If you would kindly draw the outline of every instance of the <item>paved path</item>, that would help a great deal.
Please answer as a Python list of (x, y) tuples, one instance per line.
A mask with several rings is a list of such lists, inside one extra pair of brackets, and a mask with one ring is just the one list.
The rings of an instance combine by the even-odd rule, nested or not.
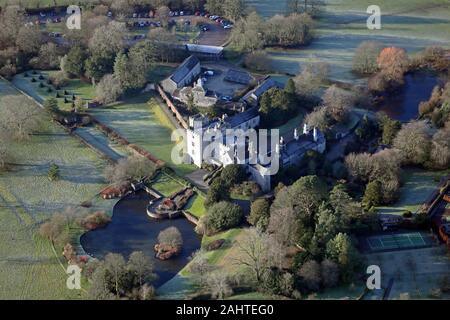
[(72, 133), (79, 137), (91, 146), (110, 159), (114, 161), (117, 161), (124, 157), (124, 156), (115, 151), (111, 146), (110, 148), (106, 135), (105, 137), (99, 136), (103, 133), (94, 132), (96, 129), (84, 127), (82, 128), (78, 128)]
[(191, 182), (195, 185), (202, 191), (207, 192), (209, 188), (209, 187), (203, 180), (203, 176), (207, 173), (209, 173), (207, 171), (203, 169), (199, 169), (185, 176), (185, 178)]

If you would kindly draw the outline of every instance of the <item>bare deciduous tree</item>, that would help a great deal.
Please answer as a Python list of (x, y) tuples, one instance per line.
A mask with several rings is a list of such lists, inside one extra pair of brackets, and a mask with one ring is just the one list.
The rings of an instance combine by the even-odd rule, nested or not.
[(328, 112), (326, 107), (324, 106), (319, 106), (312, 112), (306, 115), (305, 119), (305, 123), (312, 127), (316, 127), (325, 132), (326, 131), (330, 128), (330, 120)]
[(241, 253), (237, 259), (236, 257), (236, 262), (240, 265), (246, 266), (251, 273), (254, 282), (258, 283), (263, 280), (265, 273), (272, 267), (281, 267), (285, 254), (285, 250), (276, 240), (255, 228), (249, 228), (246, 233), (244, 239), (237, 244)]
[(8, 134), (13, 138), (20, 141), (29, 138), (30, 135), (39, 128), (40, 122), (39, 116), (42, 114), (42, 110), (41, 110), (29, 100), (23, 96), (7, 95), (0, 100), (3, 107), (0, 111), (0, 118), (8, 121), (2, 121), (0, 124), (6, 134)]
[(381, 43), (374, 41), (363, 41), (358, 47), (353, 58), (353, 65), (352, 67), (354, 71), (363, 74), (370, 74), (374, 73), (378, 70), (378, 66), (377, 59), (381, 51), (383, 46)]
[(434, 167), (444, 169), (450, 165), (450, 128), (445, 128), (440, 130), (433, 135), (432, 144), (430, 155), (431, 162)]
[(210, 273), (207, 279), (207, 284), (210, 290), (213, 299), (217, 299), (221, 300), (231, 295), (232, 295), (233, 291), (231, 287), (230, 282), (228, 275), (222, 272), (216, 272)]
[(121, 285), (121, 278), (126, 268), (126, 264), (125, 260), (121, 254), (110, 253), (105, 256), (104, 263), (105, 268), (110, 274), (112, 278), (114, 285), (114, 290), (117, 298), (121, 297), (120, 296), (121, 288), (120, 283)]
[(175, 227), (170, 227), (168, 228), (163, 230), (159, 233), (158, 238), (158, 243), (161, 244), (168, 245), (174, 248), (181, 248), (183, 244), (183, 241), (182, 236), (179, 230)]
[(302, 72), (293, 79), (296, 85), (297, 93), (302, 96), (309, 97), (317, 95), (321, 86), (328, 76), (329, 72), (329, 65), (325, 63), (320, 62), (318, 63), (308, 63), (302, 68)]
[(188, 266), (190, 271), (194, 276), (195, 281), (199, 286), (204, 287), (207, 282), (207, 276), (210, 271), (211, 271), (212, 267), (209, 263), (205, 255), (205, 253), (201, 250), (195, 252), (192, 256), (191, 261)]
[(324, 259), (321, 263), (321, 273), (322, 283), (325, 288), (329, 288), (333, 287), (337, 285), (339, 281), (339, 266), (334, 262), (328, 259)]
[(302, 265), (298, 273), (302, 280), (302, 281), (306, 287), (310, 290), (314, 292), (316, 292), (320, 289), (321, 281), (322, 281), (321, 276), (321, 269), (319, 263), (313, 260), (309, 260)]
[(420, 165), (425, 163), (429, 157), (431, 144), (430, 129), (426, 122), (422, 121), (415, 121), (404, 125), (398, 133), (393, 143), (394, 147), (400, 150), (404, 159), (405, 164), (413, 164)]
[(106, 74), (100, 81), (97, 85), (95, 90), (96, 94), (96, 100), (104, 104), (108, 104), (116, 101), (122, 95), (123, 91), (122, 85), (120, 80), (115, 76), (111, 74)]
[(351, 107), (355, 101), (355, 97), (351, 92), (347, 92), (339, 88), (335, 85), (331, 85), (325, 92), (322, 98), (324, 104), (327, 108), (327, 111), (331, 118), (338, 122), (345, 121), (347, 118)]
[(117, 184), (121, 184), (126, 182), (130, 182), (134, 180), (139, 181), (146, 177), (151, 177), (154, 173), (156, 169), (156, 165), (151, 161), (144, 157), (138, 156), (131, 156), (131, 157), (124, 159), (119, 160), (117, 164), (113, 165), (107, 167), (104, 174), (107, 180), (112, 183)]
[(134, 251), (130, 256), (128, 262), (128, 269), (134, 273), (138, 280), (140, 288), (142, 287), (146, 281), (152, 280), (155, 276), (153, 272), (153, 264), (149, 258), (145, 256), (143, 252), (139, 251)]

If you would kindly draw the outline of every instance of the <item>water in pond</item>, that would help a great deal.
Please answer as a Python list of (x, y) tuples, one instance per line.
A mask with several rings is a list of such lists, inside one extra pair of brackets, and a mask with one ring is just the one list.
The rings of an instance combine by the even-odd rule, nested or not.
[[(158, 279), (153, 284), (157, 287), (169, 280), (174, 276), (186, 265), (191, 254), (200, 248), (200, 238), (194, 231), (194, 226), (183, 218), (171, 220), (164, 220), (160, 221), (149, 218), (146, 213), (146, 207), (151, 197), (147, 194), (143, 192), (135, 195), (131, 195), (118, 202), (114, 208), (112, 222), (104, 228), (88, 232), (81, 237), (81, 244), (86, 252), (97, 258), (103, 258), (108, 252), (119, 253), (126, 258), (134, 251), (142, 251), (152, 259)], [(180, 255), (167, 261), (161, 261), (155, 258), (153, 247), (156, 243), (159, 232), (171, 226), (176, 226), (182, 234), (183, 240), (183, 249)]]
[(421, 101), (427, 101), (430, 97), (433, 89), (439, 82), (439, 77), (430, 73), (415, 73), (413, 74), (409, 74), (405, 76), (405, 84), (399, 92), (385, 100), (376, 110), (384, 112), (392, 118), (404, 122), (406, 122), (417, 118), (419, 114), (418, 108)]

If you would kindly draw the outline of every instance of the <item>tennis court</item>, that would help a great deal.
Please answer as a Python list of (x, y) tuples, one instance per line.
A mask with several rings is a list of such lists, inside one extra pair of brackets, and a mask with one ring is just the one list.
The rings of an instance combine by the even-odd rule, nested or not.
[(370, 250), (370, 251), (374, 252), (396, 250), (427, 247), (431, 245), (432, 243), (429, 237), (423, 235), (419, 232), (415, 232), (413, 233), (405, 233), (385, 235), (375, 236), (370, 237), (366, 238), (367, 244)]

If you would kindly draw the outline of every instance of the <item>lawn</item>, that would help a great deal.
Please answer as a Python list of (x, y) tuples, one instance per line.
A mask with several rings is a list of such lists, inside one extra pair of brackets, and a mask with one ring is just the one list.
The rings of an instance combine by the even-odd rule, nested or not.
[(155, 67), (150, 74), (150, 75), (148, 80), (151, 82), (156, 83), (161, 81), (168, 77), (175, 69), (173, 66), (171, 66), (163, 64), (159, 64), (155, 66)]
[(403, 179), (404, 183), (400, 190), (400, 199), (393, 205), (377, 208), (379, 213), (386, 214), (402, 214), (406, 211), (416, 212), (420, 207), (428, 198), (430, 195), (436, 188), (441, 178), (445, 175), (450, 173), (450, 170), (444, 171), (428, 171), (420, 169), (415, 169), (409, 168), (404, 170)]
[(204, 203), (205, 199), (203, 195), (195, 194), (189, 201), (187, 205), (184, 209), (190, 213), (198, 218), (199, 218), (206, 214), (207, 211), (205, 207), (204, 208)]
[[(153, 95), (150, 93), (142, 93), (137, 95), (129, 96), (119, 103), (104, 108), (90, 109), (89, 112), (93, 115), (101, 122), (114, 129), (126, 138), (130, 143), (139, 145), (174, 168), (178, 174), (183, 175), (193, 172), (196, 168), (192, 165), (183, 164), (179, 165), (175, 165), (171, 160), (171, 152), (175, 144), (171, 140), (171, 134), (174, 128), (158, 104), (152, 99)], [(51, 93), (47, 93), (45, 89), (39, 88), (38, 82), (34, 83), (31, 82), (31, 77), (25, 78), (23, 74), (15, 76), (13, 84), (40, 102), (51, 96), (55, 96), (55, 90)], [(72, 93), (80, 97), (85, 100), (90, 100), (95, 94), (93, 86), (77, 79), (72, 79), (67, 86), (60, 90), (60, 94), (67, 90), (71, 95), (67, 96), (70, 100)], [(154, 75), (155, 79), (159, 77), (163, 77), (172, 70), (169, 66), (158, 66)], [(59, 99), (60, 108), (67, 110), (71, 108), (71, 103), (64, 103), (63, 98)], [(41, 72), (46, 79), (48, 76), (48, 72)]]
[[(56, 89), (51, 85), (47, 85), (48, 76), (57, 71), (37, 71), (38, 74), (34, 75), (30, 71), (27, 78), (24, 73), (15, 76), (12, 82), (17, 87), (31, 96), (41, 103), (48, 98), (56, 96)], [(92, 99), (95, 95), (95, 88), (89, 83), (84, 82), (78, 79), (69, 79), (68, 85), (57, 91), (61, 97), (57, 99), (58, 101), (59, 108), (63, 110), (70, 110), (72, 106), (72, 95), (73, 95), (87, 101)], [(45, 79), (41, 80), (38, 79), (39, 75), (43, 75)], [(42, 83), (46, 87), (40, 88), (38, 83)], [(64, 97), (66, 97), (68, 102), (64, 103)], [(36, 82), (31, 81), (34, 76)], [(68, 95), (64, 95), (64, 91), (67, 91)], [(50, 86), (51, 92), (47, 91)]]
[(155, 182), (152, 183), (151, 187), (160, 193), (164, 196), (167, 197), (171, 195), (176, 192), (181, 191), (184, 187), (185, 186), (167, 174), (165, 173), (161, 173), (155, 178)]
[(163, 118), (163, 114), (161, 113), (160, 106), (154, 103), (148, 103), (153, 96), (151, 93), (143, 93), (136, 96), (126, 98), (122, 102), (110, 107), (100, 108), (90, 111), (99, 121), (112, 128), (125, 137), (130, 143), (139, 145), (151, 153), (158, 158), (166, 162), (169, 166), (173, 167), (177, 174), (184, 175), (195, 171), (195, 166), (185, 164), (177, 165), (172, 162), (171, 157), (172, 150), (175, 144), (171, 140), (171, 134), (173, 129), (168, 122), (162, 123), (158, 120)]
[[(89, 200), (93, 202), (92, 210), (103, 210), (110, 213), (114, 202), (100, 201), (96, 195), (106, 184), (101, 174), (107, 163), (98, 157), (96, 153), (83, 145), (68, 134), (60, 127), (50, 121), (44, 113), (42, 128), (27, 141), (10, 145), (15, 159), (11, 170), (0, 175), (0, 219), (2, 227), (0, 231), (1, 244), (0, 249), (0, 282), (2, 286), (0, 298), (21, 299), (55, 299), (80, 298), (82, 293), (67, 290), (65, 286), (66, 275), (49, 242), (37, 236), (37, 229), (40, 223), (48, 218), (54, 213), (70, 206), (78, 206), (81, 202)], [(50, 182), (46, 176), (51, 163), (55, 163), (60, 167), (61, 177), (59, 181)], [(0, 95), (11, 94), (20, 94), (4, 81), (0, 81)], [(0, 116), (2, 107), (0, 101)]]

